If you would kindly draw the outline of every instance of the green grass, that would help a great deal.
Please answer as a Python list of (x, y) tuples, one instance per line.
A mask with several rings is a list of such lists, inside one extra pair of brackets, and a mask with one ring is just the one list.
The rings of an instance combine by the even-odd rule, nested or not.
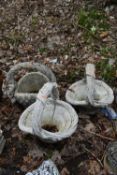
[(35, 28), (38, 24), (39, 20), (39, 17), (35, 16), (32, 16), (31, 25), (31, 26), (34, 30)]
[(109, 57), (112, 58), (116, 58), (117, 56), (116, 50), (115, 46), (107, 47), (109, 46), (104, 45), (102, 46), (100, 46), (100, 50), (99, 51), (101, 55), (107, 58)]
[(39, 51), (41, 55), (42, 54), (46, 52), (47, 52), (47, 48), (41, 47), (39, 48), (38, 49), (38, 53)]
[(103, 31), (107, 31), (109, 29), (109, 25), (107, 21), (107, 16), (103, 13), (105, 12), (94, 9), (90, 9), (90, 11), (89, 11), (85, 9), (81, 9), (80, 11), (76, 13), (75, 18), (74, 24), (76, 28), (82, 28), (83, 31), (84, 29), (84, 37), (86, 40), (90, 40), (91, 38), (95, 36), (95, 37), (99, 37), (100, 33)]
[(12, 31), (12, 32), (8, 34), (10, 35), (6, 38), (7, 42), (12, 44), (13, 45), (18, 45), (24, 41), (25, 37), (25, 35), (20, 31), (14, 31), (16, 30)]
[(99, 71), (100, 77), (102, 79), (106, 82), (111, 85), (115, 83), (114, 82), (116, 78), (117, 63), (116, 59), (115, 62), (115, 63), (111, 65), (110, 63), (109, 65), (109, 59), (103, 59), (105, 60), (100, 60), (97, 64), (96, 66), (98, 71)]

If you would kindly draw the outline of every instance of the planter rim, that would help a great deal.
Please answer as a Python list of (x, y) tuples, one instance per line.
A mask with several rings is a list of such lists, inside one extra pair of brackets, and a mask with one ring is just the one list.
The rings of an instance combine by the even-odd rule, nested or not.
[[(117, 159), (114, 158), (113, 155), (114, 154), (117, 152), (117, 141), (114, 141), (108, 144), (108, 145), (105, 153), (103, 163), (104, 161), (104, 166), (108, 173), (111, 174), (116, 174), (117, 173), (117, 169), (115, 164), (115, 160), (117, 165)], [(114, 160), (109, 160), (112, 159)]]
[[(83, 101), (72, 99), (74, 98), (70, 97), (71, 90), (75, 91), (74, 90), (74, 87), (79, 86), (80, 89), (79, 83), (80, 84), (81, 83), (85, 83), (85, 79), (81, 79), (83, 80), (80, 80), (72, 84), (66, 92), (65, 97), (67, 102), (68, 102), (73, 105), (85, 106), (89, 105), (88, 99), (86, 98), (88, 100), (81, 100)], [(114, 97), (112, 89), (104, 82), (100, 80), (95, 80), (97, 84), (98, 86), (98, 84), (102, 84), (103, 86), (103, 87), (107, 90), (105, 91), (109, 93), (108, 97), (109, 103), (104, 105), (105, 106), (109, 104), (111, 104), (114, 99)], [(96, 107), (103, 106), (99, 104), (100, 105), (96, 105), (98, 106)]]
[[(62, 132), (58, 132), (60, 131), (53, 133), (54, 132), (50, 132), (42, 128), (43, 129), (41, 129), (44, 134), (47, 135), (45, 134), (49, 135), (48, 134), (50, 135), (46, 138), (42, 138), (40, 137), (41, 140), (44, 140), (48, 142), (55, 142), (59, 141), (63, 139), (67, 138), (72, 135), (75, 131), (76, 130), (79, 119), (78, 120), (78, 115), (74, 109), (71, 105), (63, 101), (59, 100), (57, 100), (56, 103), (64, 107), (65, 107), (66, 111), (68, 109), (70, 110), (72, 114), (71, 115), (71, 119), (73, 123), (71, 124), (71, 128), (67, 128), (67, 131), (66, 129)], [(22, 114), (20, 117), (18, 124), (19, 128), (26, 133), (30, 133), (30, 134), (34, 135), (32, 127), (27, 127), (29, 126), (24, 125), (24, 122), (27, 116), (28, 119), (28, 115), (33, 107), (35, 103), (34, 103), (28, 107)], [(48, 101), (49, 102), (51, 103), (53, 101), (50, 97)], [(53, 137), (56, 137), (55, 140), (50, 139)], [(66, 133), (69, 129), (69, 133), (66, 134)], [(74, 122), (73, 120), (72, 116), (73, 117), (74, 115)], [(49, 141), (48, 140), (49, 138)]]
[[(18, 96), (17, 92), (17, 88), (18, 82), (16, 79), (15, 81), (15, 75), (17, 75), (19, 71), (23, 70), (21, 69), (26, 69), (27, 71), (27, 72), (24, 76), (27, 74), (29, 74), (33, 72), (36, 72), (42, 74), (47, 78), (48, 78), (48, 81), (52, 82), (56, 82), (56, 78), (54, 74), (50, 68), (43, 64), (38, 62), (21, 62), (23, 63), (19, 63), (15, 65), (10, 69), (6, 75), (6, 78), (3, 83), (2, 89), (4, 93), (4, 95), (9, 97), (13, 103), (14, 102), (17, 100), (16, 97), (17, 96)], [(21, 77), (19, 81), (20, 81), (21, 81), (22, 77)], [(23, 104), (22, 102), (21, 104)]]
[(18, 83), (17, 82), (17, 87), (15, 91), (15, 96), (22, 94), (20, 95), (22, 96), (24, 94), (28, 95), (29, 94), (34, 94), (36, 93), (26, 92), (19, 92), (19, 87), (21, 83), (22, 83), (25, 78), (31, 75), (39, 75), (43, 76), (49, 83), (49, 78), (40, 72), (31, 72), (26, 74), (21, 78), (20, 79)]

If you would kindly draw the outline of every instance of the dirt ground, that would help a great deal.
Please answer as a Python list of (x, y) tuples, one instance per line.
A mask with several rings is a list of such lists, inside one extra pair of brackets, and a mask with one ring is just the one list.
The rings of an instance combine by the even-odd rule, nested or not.
[[(9, 71), (11, 67), (17, 63), (27, 61), (40, 62), (49, 66), (55, 74), (59, 86), (60, 96), (64, 101), (65, 92), (70, 85), (84, 76), (84, 67), (87, 62), (95, 63), (97, 67), (97, 77), (103, 79), (113, 87), (116, 87), (117, 83), (116, 60), (117, 47), (116, 43), (117, 31), (117, 10), (116, 1), (74, 0), (55, 0), (51, 1), (45, 0), (5, 0), (0, 2), (0, 69), (5, 73)], [(99, 113), (91, 115), (86, 113), (84, 108), (81, 112), (79, 108), (75, 108), (79, 116), (79, 123), (76, 132), (69, 138), (61, 142), (54, 144), (47, 144), (42, 142), (37, 138), (30, 135), (25, 135), (18, 127), (18, 121), (21, 114), (24, 110), (23, 107), (18, 104), (12, 104), (10, 99), (3, 97), (0, 101), (0, 125), (6, 140), (5, 148), (0, 156), (0, 175), (24, 175), (28, 172), (38, 167), (42, 162), (42, 161), (50, 158), (54, 161), (62, 175), (106, 175), (106, 172), (103, 166), (103, 160), (106, 147), (108, 143), (116, 140), (116, 134), (113, 128), (112, 122)], [(92, 8), (96, 9), (96, 13), (101, 11), (106, 17), (99, 19), (95, 18), (95, 11), (91, 17)], [(106, 26), (107, 22), (109, 27), (101, 27), (95, 23), (95, 21), (100, 25), (102, 21)], [(83, 22), (84, 18), (83, 14), (90, 17), (86, 17), (85, 26)], [(110, 70), (106, 65), (113, 65)], [(107, 68), (107, 72), (102, 71)], [(82, 10), (83, 13), (78, 13)], [(108, 73), (109, 71), (113, 74)], [(115, 102), (114, 105), (116, 107)]]

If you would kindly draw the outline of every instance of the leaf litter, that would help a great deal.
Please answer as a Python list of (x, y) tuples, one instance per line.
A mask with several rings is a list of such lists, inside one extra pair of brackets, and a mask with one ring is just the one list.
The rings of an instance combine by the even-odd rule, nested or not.
[[(64, 101), (64, 95), (66, 90), (70, 84), (80, 79), (84, 76), (84, 72), (83, 72), (85, 64), (89, 61), (98, 64), (98, 77), (103, 78), (103, 74), (106, 81), (110, 80), (110, 74), (106, 75), (102, 72), (105, 67), (105, 64), (101, 64), (104, 59), (116, 59), (116, 37), (117, 33), (116, 28), (117, 6), (109, 1), (104, 1), (100, 0), (100, 2), (92, 1), (94, 2), (81, 0), (80, 1), (74, 0), (67, 0), (63, 2), (62, 0), (56, 0), (50, 3), (48, 0), (40, 1), (8, 0), (10, 1), (2, 1), (0, 5), (0, 10), (1, 14), (0, 21), (1, 21), (0, 28), (0, 68), (2, 72), (6, 72), (16, 63), (27, 61), (32, 61), (41, 62), (49, 66), (56, 75), (60, 91), (60, 96)], [(116, 134), (111, 121), (110, 121), (100, 114), (95, 114), (87, 116), (84, 115), (84, 110), (79, 116), (80, 118), (79, 125), (75, 133), (69, 138), (59, 143), (53, 144), (46, 144), (42, 142), (35, 137), (23, 134), (19, 129), (17, 124), (20, 115), (24, 110), (19, 104), (11, 104), (10, 100), (6, 98), (0, 98), (0, 125), (6, 140), (6, 144), (3, 152), (0, 157), (0, 171), (1, 175), (5, 174), (10, 175), (16, 174), (23, 175), (28, 171), (36, 168), (46, 159), (51, 158), (56, 164), (62, 175), (106, 175), (103, 165), (103, 159), (105, 150), (108, 143), (116, 139)], [(85, 34), (87, 30), (86, 27), (76, 26), (74, 24), (77, 12), (81, 9), (86, 9), (86, 14), (93, 6), (100, 10), (101, 9), (105, 14), (109, 22), (110, 28), (101, 32), (98, 39), (88, 33), (89, 38), (85, 38)], [(1, 87), (3, 79), (3, 76), (0, 71), (0, 97), (2, 96)], [(111, 82), (111, 86), (116, 86), (115, 80), (117, 75), (113, 74), (114, 76)], [(26, 73), (25, 71), (18, 74), (17, 80)], [(116, 68), (113, 64), (111, 70)], [(79, 112), (79, 109), (75, 109)], [(94, 30), (95, 25), (92, 29)], [(57, 60), (57, 62), (52, 61)]]

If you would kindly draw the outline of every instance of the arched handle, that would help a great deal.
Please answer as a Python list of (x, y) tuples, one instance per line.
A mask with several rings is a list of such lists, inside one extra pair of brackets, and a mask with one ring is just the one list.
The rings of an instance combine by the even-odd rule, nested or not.
[(24, 75), (21, 76), (24, 76), (26, 73), (27, 70), (27, 73), (32, 72), (39, 72), (43, 74), (48, 77), (49, 81), (52, 82), (56, 82), (56, 78), (51, 70), (47, 66), (40, 63), (32, 62), (22, 62), (24, 63), (19, 63), (12, 67), (8, 73), (7, 72), (6, 78), (4, 82), (3, 87), (2, 86), (4, 94), (8, 96), (12, 101), (16, 101), (15, 100), (14, 94), (17, 86), (17, 81), (15, 79), (15, 75), (17, 75), (21, 70), (22, 74), (23, 74), (23, 69), (24, 71)]
[(57, 99), (59, 97), (58, 94), (57, 83), (53, 82), (49, 82), (45, 84), (44, 85), (38, 93), (36, 102), (35, 103), (32, 115), (33, 115), (32, 125), (34, 134), (38, 136), (40, 135), (41, 130), (41, 126), (43, 114), (44, 109), (47, 101), (50, 96), (52, 95), (54, 99)]
[(37, 95), (37, 100), (39, 100), (43, 102), (43, 103), (46, 102), (47, 98), (50, 96), (52, 96), (52, 98), (57, 99), (59, 95), (58, 91), (57, 84), (56, 82), (48, 82), (44, 84), (44, 85), (39, 91)]
[(85, 71), (86, 75), (87, 76), (85, 77), (90, 76), (94, 78), (95, 78), (95, 65), (90, 63), (89, 62), (86, 66)]
[(93, 64), (87, 64), (85, 69), (86, 75), (86, 81), (87, 91), (87, 95), (89, 103), (93, 106), (95, 106), (94, 101), (95, 86), (95, 65)]

